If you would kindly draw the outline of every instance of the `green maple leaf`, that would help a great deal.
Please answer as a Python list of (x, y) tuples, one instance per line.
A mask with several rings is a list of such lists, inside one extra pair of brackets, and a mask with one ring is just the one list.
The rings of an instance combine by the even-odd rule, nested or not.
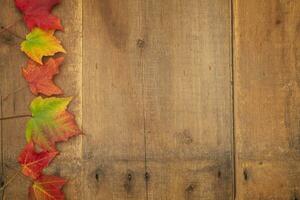
[(53, 35), (55, 33), (52, 31), (45, 31), (39, 28), (35, 28), (26, 36), (26, 40), (21, 43), (21, 50), (26, 53), (28, 57), (29, 57), (34, 61), (40, 64), (43, 64), (42, 61), (43, 56), (51, 56), (58, 52), (60, 52), (67, 53), (61, 45), (59, 40)]
[(66, 111), (68, 104), (71, 102), (72, 98), (58, 98), (54, 97), (48, 98), (37, 97), (31, 102), (30, 109), (32, 113), (32, 118), (28, 122), (26, 128), (26, 138), (28, 142), (32, 141), (43, 149), (48, 150), (55, 150), (55, 143), (58, 142), (67, 140), (71, 137), (80, 134), (80, 131), (75, 121), (74, 115)]

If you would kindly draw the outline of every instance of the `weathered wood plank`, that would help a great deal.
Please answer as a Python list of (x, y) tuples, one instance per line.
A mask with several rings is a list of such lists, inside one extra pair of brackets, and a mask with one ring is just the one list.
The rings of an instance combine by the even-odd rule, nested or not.
[[(83, 11), (83, 58), (83, 125), (86, 135), (84, 139), (85, 187), (84, 191), (85, 199), (200, 199), (230, 199), (232, 194), (231, 120), (231, 96), (230, 39), (230, 0), (216, 1), (152, 1), (90, 0), (84, 2)], [(128, 181), (128, 174), (134, 175), (134, 181)]]
[[(19, 45), (22, 40), (13, 35), (15, 34), (23, 38), (28, 32), (22, 20), (18, 21), (21, 17), (20, 13), (15, 9), (14, 1), (1, 1), (0, 16), (0, 25), (4, 27), (11, 24), (17, 23), (8, 29), (12, 32), (2, 32), (0, 36), (0, 90), (3, 101), (2, 110), (3, 116), (12, 116), (29, 113), (28, 106), (33, 97), (30, 93), (20, 73), (21, 67), (25, 65), (27, 60), (26, 56), (20, 51)], [(57, 36), (62, 42), (68, 53), (64, 64), (61, 68), (61, 72), (56, 81), (63, 88), (66, 97), (71, 95), (75, 96), (70, 109), (76, 114), (79, 124), (81, 124), (81, 78), (82, 56), (81, 40), (82, 21), (81, 14), (82, 9), (81, 0), (74, 1), (62, 1), (62, 4), (54, 10), (55, 14), (61, 17), (62, 21), (65, 26), (65, 32), (58, 33)], [(65, 188), (67, 195), (71, 199), (83, 199), (80, 197), (81, 181), (81, 176), (77, 175), (81, 173), (81, 136), (76, 139), (72, 139), (70, 142), (59, 145), (59, 149), (63, 152), (60, 155), (46, 172), (60, 175), (69, 179), (68, 185)], [(3, 144), (2, 150), (4, 171), (5, 182), (16, 172), (12, 169), (18, 169), (17, 158), (20, 152), (26, 143), (24, 133), (27, 119), (14, 119), (2, 121), (2, 131), (3, 141), (0, 142)], [(19, 176), (16, 180), (7, 187), (4, 193), (4, 199), (27, 199), (27, 194), (29, 182)]]
[(234, 59), (235, 105), (236, 140), (237, 148), (237, 199), (261, 199), (266, 200), (300, 199), (300, 158), (299, 128), (300, 110), (299, 88), (300, 54), (300, 2), (296, 0), (285, 1), (277, 0), (266, 0), (236, 1), (234, 5), (235, 19), (235, 55)]
[(143, 106), (143, 87), (142, 83), (143, 71), (140, 65), (140, 50), (137, 41), (141, 36), (141, 0), (135, 0), (126, 1), (122, 0), (89, 0), (83, 2), (83, 67), (83, 129), (86, 134), (83, 144), (83, 157), (85, 165), (84, 181), (85, 185), (83, 192), (85, 196), (84, 199), (95, 199), (99, 200), (118, 199), (145, 199), (146, 195), (144, 180), (144, 137), (143, 133), (144, 129)]
[(146, 150), (147, 160), (146, 167), (149, 174), (148, 189), (148, 199), (192, 200), (205, 199), (231, 199), (233, 182), (231, 148), (232, 128), (231, 76), (230, 55), (231, 49), (230, 30), (230, 0), (221, 0), (159, 1), (152, 0), (143, 2), (143, 39), (145, 43), (142, 56), (143, 80), (144, 90)]

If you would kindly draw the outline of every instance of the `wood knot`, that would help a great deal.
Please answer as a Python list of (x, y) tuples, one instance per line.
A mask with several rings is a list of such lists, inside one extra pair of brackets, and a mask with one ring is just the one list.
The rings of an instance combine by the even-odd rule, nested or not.
[(300, 199), (296, 196), (298, 195), (294, 193), (292, 196), (291, 200), (298, 200)]
[(279, 25), (283, 22), (279, 19), (277, 19), (275, 22), (276, 25)]
[(97, 172), (95, 175), (95, 178), (98, 182), (99, 180), (99, 174)]
[(182, 144), (188, 145), (192, 143), (193, 143), (193, 138), (190, 132), (190, 130), (186, 129), (181, 132), (179, 132), (178, 131), (177, 136), (179, 140)]
[(142, 48), (144, 48), (145, 44), (145, 41), (141, 39), (138, 39), (137, 42), (137, 47)]
[(193, 184), (191, 184), (184, 190), (188, 193), (192, 193), (194, 191), (196, 186)]
[(6, 184), (5, 183), (2, 176), (0, 178), (0, 187), (2, 187)]
[(94, 177), (97, 182), (100, 182), (104, 175), (104, 172), (99, 168), (97, 169), (96, 169), (94, 173)]
[(89, 160), (93, 158), (94, 157), (93, 152), (88, 152), (82, 156), (84, 156), (84, 159)]
[(150, 178), (150, 175), (147, 171), (144, 176), (146, 182), (148, 182)]
[(248, 181), (249, 177), (249, 173), (247, 169), (244, 169), (243, 172), (244, 180), (247, 181)]
[(222, 174), (221, 170), (218, 170), (217, 175), (218, 178), (221, 178)]
[(126, 175), (125, 178), (124, 186), (125, 190), (129, 193), (132, 189), (133, 181), (133, 172), (129, 170)]
[(133, 174), (129, 173), (127, 175), (127, 180), (130, 181), (132, 180), (132, 175)]

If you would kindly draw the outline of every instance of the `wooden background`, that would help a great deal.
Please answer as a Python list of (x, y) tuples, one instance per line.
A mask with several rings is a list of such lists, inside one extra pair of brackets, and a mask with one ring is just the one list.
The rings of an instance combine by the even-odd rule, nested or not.
[[(67, 50), (66, 60), (56, 81), (65, 90), (65, 96), (75, 96), (71, 109), (76, 115), (78, 123), (85, 134), (59, 146), (62, 153), (46, 171), (68, 178), (69, 182), (64, 189), (68, 200), (225, 200), (229, 199), (248, 200), (300, 200), (300, 0), (294, 0), (71, 0), (63, 0), (61, 5), (53, 10), (62, 20), (66, 31), (56, 34)], [(19, 12), (15, 9), (13, 0), (0, 0), (0, 117), (28, 114), (28, 105), (33, 98), (20, 74), (20, 70), (28, 58), (19, 50), (19, 44), (28, 32), (23, 23)], [(25, 143), (24, 132), (27, 118), (0, 121), (1, 150), (0, 183), (5, 184), (18, 168), (17, 157)], [(18, 200), (27, 199), (27, 190), (30, 182), (18, 176), (0, 195), (3, 200)], [(10, 27), (8, 31), (2, 27)]]

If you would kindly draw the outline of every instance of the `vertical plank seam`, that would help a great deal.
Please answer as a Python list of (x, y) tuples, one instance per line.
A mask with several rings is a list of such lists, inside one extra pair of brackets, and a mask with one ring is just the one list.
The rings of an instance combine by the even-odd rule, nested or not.
[(231, 103), (232, 111), (231, 109), (232, 115), (232, 143), (232, 172), (233, 176), (232, 187), (233, 193), (231, 198), (236, 199), (237, 186), (236, 183), (236, 146), (235, 117), (235, 84), (234, 77), (235, 79), (234, 72), (234, 32), (235, 34), (234, 25), (234, 0), (230, 0), (230, 55), (231, 75)]
[[(143, 101), (143, 122), (144, 144), (144, 178), (145, 184), (146, 196), (146, 200), (148, 200), (148, 186), (147, 175), (148, 171), (147, 156), (147, 144), (146, 127), (146, 117), (145, 102), (144, 97), (145, 99), (144, 86), (144, 66), (142, 64), (142, 60), (141, 63), (143, 75), (142, 87), (143, 87), (142, 91)], [(142, 49), (140, 55), (142, 56)]]
[[(3, 144), (4, 144), (3, 141), (3, 122), (4, 121), (0, 120), (0, 134), (1, 140), (0, 144), (1, 146), (1, 181), (0, 179), (1, 183), (1, 188), (2, 186), (2, 184), (4, 180), (4, 153), (3, 149), (4, 151)], [(4, 97), (0, 96), (0, 116), (2, 119), (3, 115), (3, 98)], [(4, 194), (5, 190), (4, 188), (1, 192), (1, 199), (4, 199)]]
[[(142, 98), (143, 116), (143, 131), (144, 149), (144, 172), (145, 190), (146, 195), (145, 193), (146, 200), (148, 200), (149, 196), (148, 191), (148, 179), (147, 175), (148, 171), (147, 154), (147, 143), (146, 117), (146, 112), (145, 89), (145, 67), (143, 63), (143, 53), (144, 49), (142, 48), (140, 48), (139, 54), (140, 52), (139, 59), (139, 66), (141, 67), (142, 71)], [(143, 15), (142, 2), (141, 0), (140, 7), (140, 16), (139, 21), (140, 33), (142, 33), (143, 19)]]
[(142, 101), (143, 109), (143, 130), (144, 148), (144, 176), (146, 195), (146, 200), (148, 200), (148, 186), (147, 175), (148, 171), (147, 154), (147, 139), (146, 120), (146, 116), (145, 99), (145, 71), (144, 67), (145, 67), (143, 63), (143, 48), (141, 48), (140, 51), (140, 59), (139, 64), (142, 69), (142, 97), (143, 103)]

